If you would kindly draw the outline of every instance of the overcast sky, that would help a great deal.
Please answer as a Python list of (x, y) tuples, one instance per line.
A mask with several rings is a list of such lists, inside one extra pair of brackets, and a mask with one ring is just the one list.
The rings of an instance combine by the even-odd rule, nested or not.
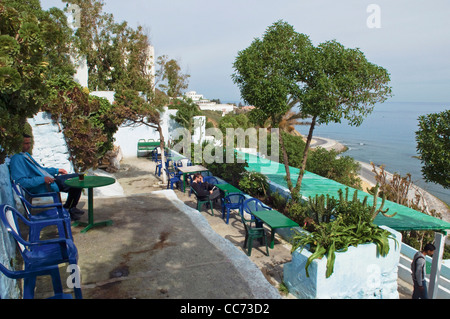
[[(239, 91), (232, 81), (233, 63), (239, 51), (248, 47), (255, 38), (260, 38), (271, 24), (281, 19), (292, 25), (297, 32), (307, 34), (315, 45), (333, 39), (347, 47), (361, 49), (369, 61), (387, 69), (390, 74), (394, 96), (390, 101), (419, 102), (446, 102), (446, 108), (450, 107), (450, 0), (370, 0), (278, 0), (164, 0), (105, 0), (104, 11), (113, 14), (116, 22), (127, 21), (132, 28), (142, 24), (147, 30), (156, 56), (165, 55), (178, 60), (184, 72), (190, 74), (189, 89), (199, 93), (210, 99), (217, 98), (224, 102), (237, 102), (241, 100)], [(56, 7), (63, 8), (61, 0), (41, 0), (42, 8)], [(377, 5), (374, 10), (371, 4)]]

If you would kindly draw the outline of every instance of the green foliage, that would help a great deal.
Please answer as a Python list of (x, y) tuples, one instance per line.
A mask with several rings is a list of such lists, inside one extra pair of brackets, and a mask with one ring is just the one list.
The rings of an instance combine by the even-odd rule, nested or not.
[(55, 89), (52, 101), (46, 105), (45, 110), (50, 112), (55, 121), (60, 120), (63, 127), (63, 131), (70, 153), (70, 158), (77, 172), (82, 172), (90, 168), (94, 168), (98, 166), (98, 162), (108, 150), (112, 149), (113, 136), (122, 120), (114, 111), (114, 107), (106, 99), (90, 96), (88, 91), (82, 89), (77, 85), (68, 86), (66, 82), (66, 87), (63, 83), (59, 91)]
[(239, 183), (239, 187), (243, 192), (248, 194), (254, 197), (266, 197), (269, 186), (267, 176), (261, 173), (257, 172), (249, 172), (245, 171), (241, 176)]
[(450, 259), (450, 245), (446, 245), (444, 248), (444, 252), (443, 257), (444, 261), (446, 259)]
[(174, 98), (182, 96), (183, 90), (187, 89), (188, 85), (187, 80), (190, 76), (186, 74), (181, 73), (181, 69), (177, 61), (173, 59), (169, 60), (167, 56), (162, 56), (158, 58), (158, 63), (161, 67), (162, 72), (161, 72), (163, 83), (159, 85), (160, 89), (166, 92), (168, 96)]
[(182, 100), (178, 99), (174, 99), (170, 107), (178, 110), (175, 116), (170, 117), (183, 127), (189, 130), (189, 132), (193, 133), (194, 126), (193, 117), (196, 116), (203, 115), (199, 108), (197, 104), (196, 104), (190, 99), (184, 99)]
[(306, 170), (327, 178), (331, 179), (347, 186), (360, 189), (361, 181), (358, 175), (360, 167), (359, 163), (349, 156), (342, 156), (338, 157), (338, 152), (334, 150), (326, 150), (320, 147), (309, 152), (307, 161)]
[[(233, 162), (227, 162), (227, 152), (225, 147), (223, 153), (216, 158), (216, 160), (211, 163), (207, 163), (203, 161), (202, 165), (208, 168), (212, 175), (219, 176), (226, 181), (234, 186), (238, 187), (241, 177), (246, 171), (245, 167), (249, 167), (247, 161), (241, 162), (243, 161), (238, 160), (236, 152), (234, 152)], [(192, 160), (194, 163), (194, 157), (195, 145), (192, 145)], [(215, 153), (215, 149), (213, 149), (211, 156), (218, 156)], [(209, 144), (205, 143), (206, 144), (202, 145), (203, 149)]]
[(428, 182), (438, 183), (446, 189), (450, 187), (450, 110), (446, 110), (442, 112), (425, 115), (419, 117), (419, 129), (416, 133), (417, 149), (420, 155), (420, 159), (422, 163), (422, 172), (424, 179)]
[(0, 163), (3, 163), (6, 156), (17, 152), (21, 150), (21, 142), (24, 126), (28, 117), (33, 117), (48, 100), (49, 92), (48, 80), (57, 76), (71, 75), (75, 72), (67, 54), (70, 50), (70, 32), (63, 14), (61, 10), (55, 9), (48, 11), (43, 11), (38, 0), (21, 1), (17, 0), (5, 0), (0, 3), (0, 146)]
[(220, 120), (218, 126), (224, 136), (226, 136), (226, 129), (229, 128), (235, 128), (233, 129), (241, 128), (244, 130), (248, 129), (249, 127), (253, 127), (248, 118), (245, 114), (235, 114), (229, 113), (220, 118)]
[(307, 204), (307, 208), (309, 213), (309, 217), (317, 224), (330, 222), (333, 216), (336, 215), (335, 210), (337, 203), (335, 197), (330, 197), (327, 193), (326, 198), (323, 194), (322, 196), (316, 195), (315, 198), (310, 198)]
[(265, 202), (269, 202), (268, 204), (275, 209), (280, 212), (284, 214), (287, 214), (287, 210), (288, 200), (282, 195), (277, 192), (270, 192), (268, 197)]
[(307, 206), (304, 201), (300, 200), (302, 201), (288, 201), (286, 209), (287, 209), (287, 213), (286, 215), (291, 219), (304, 227), (308, 226), (308, 222), (313, 221), (308, 218), (309, 212), (309, 210)]
[(293, 238), (293, 242), (292, 251), (309, 246), (309, 250), (313, 252), (306, 263), (305, 268), (307, 276), (309, 276), (308, 267), (314, 259), (320, 259), (327, 256), (327, 263), (326, 278), (330, 277), (334, 269), (334, 263), (336, 256), (336, 252), (346, 252), (350, 246), (357, 246), (361, 244), (372, 243), (376, 244), (378, 254), (385, 257), (389, 251), (389, 238), (392, 237), (389, 231), (380, 228), (367, 222), (362, 222), (355, 224), (346, 224), (342, 216), (338, 216), (334, 221), (327, 223), (322, 223), (318, 225), (313, 233), (297, 233)]
[(301, 71), (300, 67), (312, 50), (312, 44), (307, 36), (296, 32), (293, 27), (282, 21), (278, 21), (268, 28), (262, 39), (255, 39), (249, 47), (239, 52), (234, 64), (235, 72), (232, 76), (234, 82), (238, 85), (243, 99), (257, 108), (252, 113), (253, 121), (263, 124), (269, 118), (275, 128), (278, 124), (282, 117), (290, 108), (290, 97), (300, 95), (301, 90), (295, 79), (296, 71)]
[[(290, 166), (300, 168), (302, 164), (302, 156), (306, 144), (305, 143), (301, 136), (295, 136), (282, 131), (280, 133), (282, 136), (284, 145), (288, 158)], [(278, 158), (280, 158), (279, 162), (283, 164), (283, 156), (281, 151)], [(271, 144), (271, 140), (269, 137), (267, 142)]]

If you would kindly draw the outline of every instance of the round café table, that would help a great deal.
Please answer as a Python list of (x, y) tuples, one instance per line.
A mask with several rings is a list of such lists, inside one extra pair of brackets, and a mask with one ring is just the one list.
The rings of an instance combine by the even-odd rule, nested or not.
[(68, 186), (78, 188), (88, 188), (88, 223), (78, 221), (74, 222), (73, 226), (83, 225), (87, 226), (80, 232), (84, 233), (93, 227), (107, 225), (112, 225), (112, 220), (108, 220), (94, 223), (93, 200), (93, 189), (97, 187), (101, 187), (113, 184), (115, 183), (115, 179), (110, 177), (100, 176), (85, 176), (84, 180), (80, 181), (78, 177), (71, 178), (65, 181)]

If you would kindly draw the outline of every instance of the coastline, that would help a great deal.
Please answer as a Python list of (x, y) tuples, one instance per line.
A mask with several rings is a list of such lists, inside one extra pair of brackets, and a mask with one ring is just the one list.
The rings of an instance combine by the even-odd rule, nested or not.
[[(420, 193), (423, 198), (423, 204), (429, 211), (433, 209), (440, 213), (443, 220), (449, 222), (450, 222), (450, 208), (445, 203), (435, 196), (414, 184), (412, 184), (408, 194), (408, 199), (414, 199), (416, 192)], [(361, 166), (359, 177), (361, 179), (363, 190), (376, 186), (372, 164), (359, 161), (358, 162)], [(323, 147), (325, 149), (329, 150), (333, 149), (339, 152), (344, 152), (347, 148), (346, 146), (332, 139), (314, 136), (311, 144), (311, 148)], [(393, 174), (386, 171), (388, 178), (392, 178)]]

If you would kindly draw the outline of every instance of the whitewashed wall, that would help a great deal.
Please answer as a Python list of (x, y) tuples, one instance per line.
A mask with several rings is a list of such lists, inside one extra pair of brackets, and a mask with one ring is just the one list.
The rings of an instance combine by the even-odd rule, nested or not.
[[(125, 126), (120, 127), (114, 136), (115, 140), (114, 144), (120, 146), (122, 153), (123, 157), (136, 157), (137, 153), (137, 144), (139, 139), (143, 139), (147, 140), (152, 139), (156, 141), (160, 139), (158, 131), (156, 129), (143, 125), (135, 127)], [(170, 110), (167, 107), (162, 115), (162, 120), (161, 124), (163, 132), (164, 139), (166, 143), (172, 140), (172, 134), (175, 129), (179, 127), (175, 120), (171, 119), (171, 115), (175, 115), (178, 110)]]
[(34, 143), (32, 153), (34, 159), (39, 162), (42, 166), (62, 168), (70, 173), (74, 172), (73, 166), (69, 160), (69, 152), (63, 134), (57, 125), (53, 123), (49, 113), (44, 112), (40, 112), (32, 118), (28, 119), (28, 121), (32, 128), (33, 134), (33, 141)]

